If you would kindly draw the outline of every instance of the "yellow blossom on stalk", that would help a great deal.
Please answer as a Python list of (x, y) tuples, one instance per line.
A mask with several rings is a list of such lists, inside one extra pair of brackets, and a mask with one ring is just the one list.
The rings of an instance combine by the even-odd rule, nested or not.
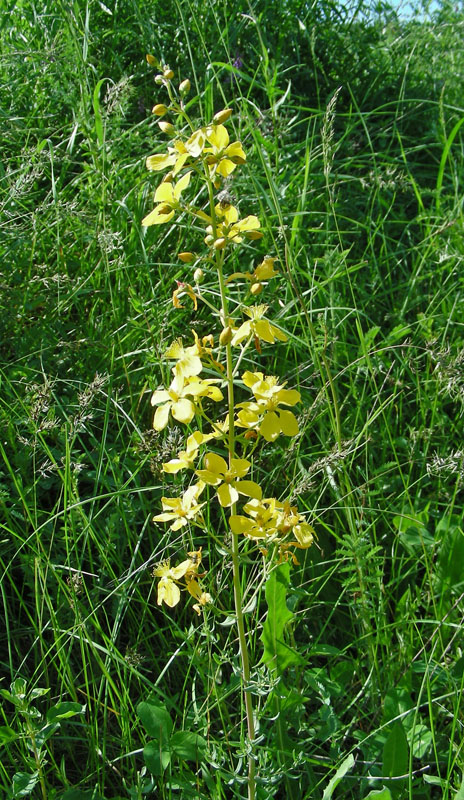
[(196, 431), (188, 437), (185, 450), (178, 453), (177, 457), (162, 465), (163, 471), (170, 474), (174, 474), (185, 468), (193, 468), (200, 446), (214, 438), (214, 433), (206, 434)]
[(231, 274), (226, 280), (226, 284), (232, 281), (241, 278), (254, 282), (260, 282), (269, 280), (279, 274), (278, 271), (274, 270), (274, 263), (277, 259), (275, 257), (265, 256), (264, 260), (256, 267), (253, 273), (248, 272), (242, 273), (240, 272)]
[(191, 171), (184, 174), (175, 185), (169, 182), (163, 181), (158, 187), (155, 192), (154, 201), (159, 204), (142, 221), (142, 225), (146, 227), (156, 224), (162, 224), (170, 221), (174, 216), (176, 210), (180, 208), (180, 194), (188, 187), (192, 173)]
[(225, 178), (229, 175), (236, 169), (237, 165), (245, 163), (246, 159), (246, 155), (239, 140), (229, 144), (229, 135), (224, 125), (220, 124), (209, 126), (206, 130), (206, 139), (212, 146), (204, 148), (204, 152), (208, 154), (206, 161), (209, 167), (210, 175), (211, 179), (217, 173)]
[(193, 605), (193, 609), (199, 616), (201, 613), (201, 608), (210, 603), (212, 599), (210, 594), (204, 591), (198, 582), (194, 579), (187, 582), (186, 587), (188, 591), (198, 602)]
[[(216, 218), (220, 220), (216, 226), (216, 239), (212, 242), (224, 239), (226, 243), (230, 241), (237, 244), (243, 241), (243, 237), (250, 238), (259, 238), (263, 235), (259, 232), (260, 224), (259, 220), (255, 215), (250, 215), (240, 220), (237, 208), (232, 205), (228, 205), (224, 208), (220, 203), (215, 206)], [(212, 237), (214, 233), (214, 229), (212, 223), (206, 228), (208, 243), (210, 243), (208, 237)]]
[(167, 522), (172, 521), (169, 529), (175, 531), (196, 519), (205, 503), (198, 503), (198, 498), (206, 485), (200, 480), (198, 483), (189, 487), (180, 498), (175, 498), (161, 497), (162, 503), (163, 513), (154, 516), (152, 521)]
[(246, 475), (252, 463), (244, 459), (232, 458), (229, 466), (223, 457), (209, 451), (204, 458), (204, 469), (196, 471), (196, 475), (207, 484), (217, 486), (217, 496), (222, 507), (229, 507), (238, 501), (239, 494), (243, 494), (248, 497), (261, 498), (262, 491), (258, 484), (252, 481), (240, 479)]
[(174, 141), (168, 148), (168, 153), (158, 153), (148, 157), (146, 160), (146, 166), (149, 171), (160, 171), (169, 168), (174, 167), (172, 171), (175, 177), (185, 164), (190, 155), (183, 142), (179, 139)]
[(171, 608), (178, 604), (180, 597), (180, 590), (177, 583), (180, 579), (184, 578), (187, 584), (186, 589), (190, 583), (195, 582), (195, 576), (197, 576), (199, 565), (201, 561), (201, 547), (200, 550), (189, 554), (189, 558), (184, 561), (176, 567), (170, 567), (169, 560), (163, 562), (153, 569), (153, 576), (161, 578), (158, 585), (157, 604), (161, 606), (164, 601)]
[(279, 385), (275, 376), (268, 376), (264, 377), (262, 372), (252, 373), (247, 371), (243, 374), (242, 379), (245, 385), (253, 391), (256, 402), (248, 402), (240, 403), (237, 422), (238, 426), (256, 430), (261, 435), (268, 441), (274, 441), (281, 433), (288, 436), (293, 436), (299, 433), (298, 423), (294, 414), (290, 411), (278, 408), (279, 405), (294, 405), (300, 401), (300, 395), (298, 391), (285, 389), (285, 384)]
[(286, 547), (294, 546), (303, 549), (310, 547), (314, 540), (314, 530), (305, 520), (295, 507), (286, 502), (282, 503), (273, 498), (260, 499), (253, 498), (244, 505), (243, 511), (246, 515), (232, 515), (229, 520), (230, 528), (236, 533), (240, 533), (252, 539), (271, 539), (278, 540), (286, 538), (290, 535), (294, 536), (296, 541), (287, 542)]
[(201, 380), (194, 376), (185, 378), (176, 374), (168, 389), (159, 389), (154, 392), (151, 399), (151, 405), (158, 406), (153, 421), (153, 428), (161, 432), (167, 425), (170, 412), (177, 421), (187, 424), (192, 420), (197, 410), (197, 406), (193, 398), (207, 397), (217, 402), (223, 399), (222, 393), (218, 387), (213, 385), (215, 383), (214, 379)]
[(180, 302), (179, 295), (185, 294), (192, 300), (194, 305), (194, 309), (197, 310), (198, 306), (197, 297), (192, 286), (188, 283), (177, 281), (178, 288), (173, 291), (172, 299), (174, 308), (183, 309), (184, 307)]
[(276, 339), (286, 342), (288, 337), (278, 328), (266, 319), (264, 319), (264, 315), (269, 307), (265, 305), (257, 305), (250, 308), (245, 308), (244, 312), (251, 318), (246, 321), (236, 330), (232, 339), (233, 347), (254, 334), (256, 340), (262, 340), (268, 343), (274, 343)]

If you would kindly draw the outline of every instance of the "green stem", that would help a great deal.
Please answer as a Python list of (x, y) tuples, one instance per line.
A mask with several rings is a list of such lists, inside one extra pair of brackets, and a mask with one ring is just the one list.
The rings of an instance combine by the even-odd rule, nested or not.
[[(244, 697), (249, 745), (248, 766), (248, 800), (255, 800), (256, 790), (254, 747), (255, 731), (252, 696), (249, 690), (250, 676), (250, 664), (246, 638), (243, 608), (240, 563), (239, 536), (232, 532), (232, 555), (233, 577), (234, 601), (239, 642), (239, 647), (242, 670), (242, 692)], [(235, 453), (234, 402), (234, 376), (232, 352), (230, 341), (226, 346), (226, 374), (228, 397), (229, 431), (228, 440), (228, 457), (230, 466)], [(223, 272), (224, 250), (217, 250), (216, 255), (216, 264), (221, 300), (221, 310), (222, 324), (226, 327), (228, 323), (228, 302), (226, 285)], [(217, 222), (216, 217), (212, 182), (207, 174), (207, 181), (212, 222), (213, 234), (216, 239)], [(235, 504), (231, 508), (231, 515), (236, 513)]]

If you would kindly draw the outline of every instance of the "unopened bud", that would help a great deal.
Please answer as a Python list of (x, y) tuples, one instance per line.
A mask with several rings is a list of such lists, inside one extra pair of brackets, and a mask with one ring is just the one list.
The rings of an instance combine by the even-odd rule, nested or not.
[(203, 280), (204, 276), (204, 272), (201, 268), (197, 268), (194, 272), (194, 275), (193, 275), (195, 283), (200, 284)]
[(185, 95), (188, 94), (191, 88), (191, 84), (189, 79), (185, 79), (180, 83), (179, 87), (179, 91), (181, 95)]
[(215, 114), (213, 118), (213, 122), (216, 124), (222, 124), (229, 119), (232, 114), (232, 109), (223, 109)]
[(174, 71), (167, 66), (166, 65), (163, 71), (163, 77), (167, 80), (172, 80), (174, 77)]
[(210, 234), (208, 234), (205, 238), (204, 240), (205, 244), (209, 246), (210, 245), (214, 242), (214, 237)]
[(220, 179), (218, 177), (214, 182), (214, 187), (216, 190), (220, 189), (222, 184)]
[(195, 259), (195, 255), (193, 253), (189, 252), (182, 252), (178, 254), (178, 258), (184, 263), (190, 263)]
[(213, 246), (215, 250), (220, 250), (224, 249), (227, 243), (226, 239), (224, 237), (220, 237), (214, 241)]
[(172, 123), (163, 120), (159, 120), (161, 121), (158, 121), (158, 125), (163, 133), (165, 133), (169, 135), (174, 135), (175, 133), (175, 129)]
[(253, 283), (250, 289), (251, 294), (255, 296), (259, 295), (262, 291), (263, 287), (263, 283)]
[(164, 116), (167, 112), (167, 108), (165, 104), (159, 103), (161, 104), (156, 104), (152, 109), (152, 113), (157, 116)]
[(230, 343), (232, 339), (233, 335), (233, 331), (231, 327), (227, 325), (222, 331), (219, 337), (219, 341), (220, 345), (224, 346)]
[(147, 54), (146, 56), (146, 60), (149, 65), (153, 67), (155, 67), (157, 66), (157, 62), (156, 58), (152, 55), (151, 54)]
[(164, 82), (164, 80), (163, 75), (159, 74), (157, 74), (154, 79), (156, 84), (158, 85), (162, 85)]

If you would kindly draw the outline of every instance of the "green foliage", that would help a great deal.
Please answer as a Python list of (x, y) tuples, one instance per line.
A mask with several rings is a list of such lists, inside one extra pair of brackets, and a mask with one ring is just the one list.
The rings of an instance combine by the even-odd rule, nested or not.
[[(449, 799), (462, 796), (462, 556), (463, 479), (462, 282), (463, 79), (462, 10), (446, 1), (407, 19), (389, 4), (279, 3), (186, 2), (51, 3), (46, 0), (1, 1), (2, 163), (0, 170), (0, 346), (1, 664), (3, 700), (0, 724), (0, 788), (7, 795), (89, 800), (145, 797), (239, 798), (244, 776), (232, 766), (248, 756), (237, 724), (242, 709), (227, 710), (238, 683), (228, 544), (218, 539), (203, 550), (209, 590), (218, 608), (205, 627), (182, 609), (169, 616), (157, 608), (150, 570), (171, 551), (185, 552), (182, 537), (169, 538), (150, 522), (164, 493), (161, 466), (180, 450), (177, 426), (154, 433), (149, 397), (164, 376), (161, 355), (172, 338), (185, 334), (191, 311), (173, 309), (170, 296), (185, 272), (170, 255), (186, 243), (184, 221), (176, 232), (143, 235), (139, 223), (151, 205), (152, 181), (144, 175), (143, 156), (162, 145), (150, 108), (159, 99), (144, 54), (151, 51), (192, 80), (192, 92), (207, 115), (229, 101), (252, 168), (230, 181), (229, 191), (266, 222), (264, 248), (278, 255), (286, 281), (278, 291), (279, 320), (292, 342), (278, 357), (265, 353), (265, 372), (285, 374), (302, 394), (301, 435), (288, 449), (275, 442), (260, 469), (267, 493), (292, 494), (315, 527), (319, 542), (292, 571), (292, 591), (270, 574), (282, 603), (279, 610), (252, 573), (244, 586), (251, 655), (259, 663), (270, 607), (280, 635), (269, 639), (270, 658), (279, 658), (278, 670), (256, 665), (251, 684), (259, 728), (260, 797), (320, 798), (350, 753), (356, 758), (333, 797)], [(136, 711), (141, 699), (153, 696), (158, 707), (168, 710), (175, 735), (195, 733), (208, 743), (198, 762), (173, 754), (162, 776), (149, 777), (142, 753), (146, 742)], [(25, 716), (17, 690), (7, 687), (24, 678), (24, 696), (39, 716)], [(59, 719), (57, 703), (85, 705), (85, 713)], [(30, 733), (44, 737), (37, 767)], [(243, 253), (242, 273), (256, 266), (252, 249)], [(200, 334), (206, 314), (200, 307), (191, 325)]]

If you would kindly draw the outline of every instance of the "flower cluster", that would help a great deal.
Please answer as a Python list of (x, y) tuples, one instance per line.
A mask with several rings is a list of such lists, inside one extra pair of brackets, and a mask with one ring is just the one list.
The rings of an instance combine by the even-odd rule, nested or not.
[[(252, 458), (259, 440), (272, 443), (280, 436), (293, 437), (300, 431), (292, 409), (300, 400), (300, 393), (260, 371), (244, 371), (239, 382), (236, 377), (238, 366), (251, 343), (259, 354), (264, 346), (287, 341), (287, 334), (268, 317), (268, 305), (245, 305), (240, 286), (248, 286), (251, 299), (279, 274), (275, 266), (277, 259), (268, 255), (251, 271), (225, 273), (237, 246), (262, 238), (259, 220), (254, 214), (242, 216), (226, 192), (216, 193), (236, 169), (247, 162), (242, 142), (231, 139), (226, 125), (232, 114), (231, 108), (219, 111), (208, 124), (196, 128), (186, 111), (185, 98), (191, 87), (187, 79), (174, 88), (172, 69), (147, 56), (147, 61), (160, 69), (154, 81), (167, 89), (168, 101), (152, 108), (160, 129), (169, 139), (166, 152), (157, 152), (147, 158), (147, 170), (166, 173), (154, 192), (154, 209), (141, 221), (144, 227), (172, 223), (182, 213), (204, 227), (205, 255), (182, 251), (178, 256), (194, 277), (179, 283), (173, 294), (173, 305), (181, 309), (180, 295), (187, 295), (195, 304), (206, 302), (222, 325), (216, 339), (210, 332), (201, 339), (194, 331), (191, 344), (176, 338), (163, 355), (171, 364), (172, 377), (168, 386), (155, 389), (150, 402), (156, 409), (153, 421), (154, 430), (163, 431), (172, 419), (188, 427), (185, 447), (162, 466), (166, 474), (174, 475), (190, 469), (193, 479), (181, 496), (162, 496), (162, 512), (152, 517), (156, 523), (168, 523), (170, 530), (206, 533), (211, 520), (225, 519), (233, 537), (256, 547), (271, 559), (295, 559), (294, 548), (307, 549), (314, 540), (314, 531), (296, 507), (284, 500), (263, 496), (263, 489), (255, 479), (259, 471)], [(194, 608), (199, 613), (212, 599), (202, 588), (199, 571), (201, 548), (175, 567), (164, 561), (152, 573), (158, 580), (158, 604), (175, 607), (184, 588), (196, 601)], [(216, 288), (206, 296), (201, 286), (204, 276), (202, 263), (207, 274), (217, 274)], [(236, 392), (248, 392), (250, 398), (235, 402)], [(213, 308), (210, 297), (220, 297), (220, 307)], [(241, 310), (247, 319), (237, 324), (236, 317)], [(198, 205), (198, 198), (207, 197), (204, 206)], [(239, 288), (235, 295), (231, 284), (239, 282)], [(217, 514), (213, 509), (214, 497), (219, 503)], [(223, 409), (222, 416), (215, 414), (214, 409)], [(228, 309), (235, 304), (233, 315)]]

